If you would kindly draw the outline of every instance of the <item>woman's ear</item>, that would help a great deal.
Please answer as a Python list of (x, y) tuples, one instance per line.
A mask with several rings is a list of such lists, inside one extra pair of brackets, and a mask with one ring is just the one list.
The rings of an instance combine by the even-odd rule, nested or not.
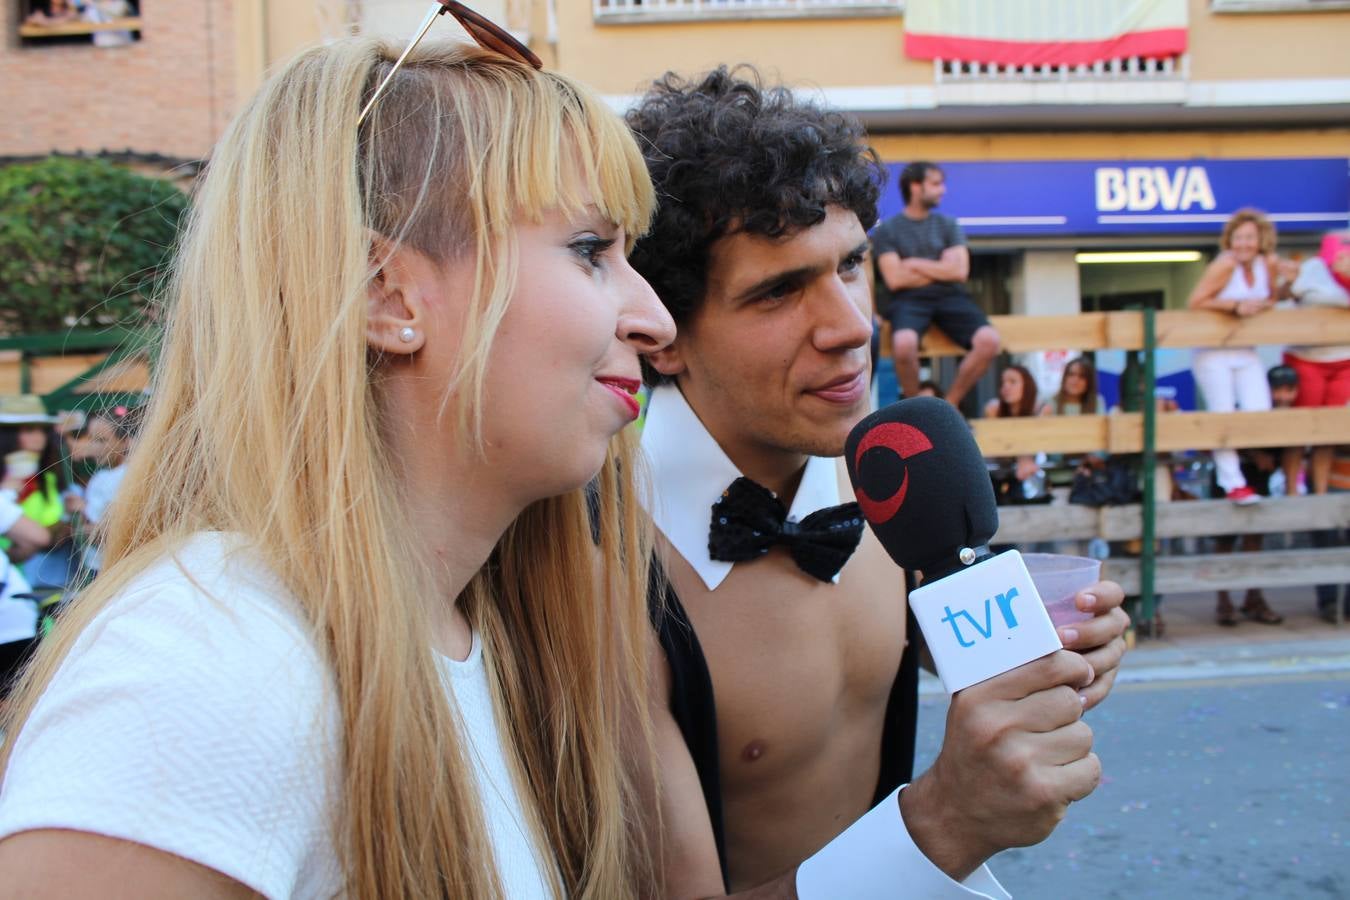
[(397, 245), (380, 235), (371, 235), (370, 265), (376, 271), (367, 289), (367, 343), (373, 349), (384, 354), (409, 355), (421, 349), (425, 343), (426, 302), (423, 280), (429, 273), (429, 263), (421, 254), (405, 245)]

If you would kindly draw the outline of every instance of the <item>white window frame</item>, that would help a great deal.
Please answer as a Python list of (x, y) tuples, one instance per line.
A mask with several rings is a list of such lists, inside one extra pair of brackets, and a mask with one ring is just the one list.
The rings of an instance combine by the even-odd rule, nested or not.
[(726, 20), (814, 18), (852, 18), (899, 17), (903, 12), (903, 0), (645, 0), (640, 6), (621, 0), (592, 0), (594, 22), (598, 24), (637, 24)]
[(1210, 11), (1215, 14), (1236, 13), (1244, 14), (1253, 13), (1269, 14), (1276, 13), (1350, 11), (1350, 0), (1210, 0)]

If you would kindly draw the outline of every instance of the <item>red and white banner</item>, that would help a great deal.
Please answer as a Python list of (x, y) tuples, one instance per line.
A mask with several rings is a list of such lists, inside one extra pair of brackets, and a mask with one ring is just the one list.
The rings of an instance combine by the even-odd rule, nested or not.
[(1128, 57), (1164, 58), (1178, 55), (1186, 51), (1188, 14), (1187, 0), (907, 0), (905, 7), (905, 52), (910, 58), (956, 60), (1009, 66), (1082, 65)]

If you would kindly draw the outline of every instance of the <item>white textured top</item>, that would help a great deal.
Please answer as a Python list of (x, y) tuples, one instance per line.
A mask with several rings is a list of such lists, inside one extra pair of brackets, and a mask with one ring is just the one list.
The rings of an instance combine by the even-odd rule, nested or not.
[(1250, 300), (1268, 300), (1271, 294), (1266, 259), (1258, 256), (1253, 260), (1252, 275), (1252, 282), (1248, 283), (1244, 274), (1243, 267), (1240, 263), (1236, 264), (1228, 282), (1218, 295), (1219, 299), (1239, 301)]
[[(173, 853), (223, 873), (269, 898), (327, 898), (344, 894), (334, 837), (333, 787), (340, 727), (333, 684), (290, 598), (275, 578), (227, 536), (203, 533), (135, 579), (82, 633), (20, 734), (0, 792), (0, 837), (35, 828), (70, 828), (115, 837)], [(549, 897), (497, 735), (482, 655), (476, 640), (465, 662), (444, 661), (447, 678), (468, 733), (486, 821), (508, 897)]]

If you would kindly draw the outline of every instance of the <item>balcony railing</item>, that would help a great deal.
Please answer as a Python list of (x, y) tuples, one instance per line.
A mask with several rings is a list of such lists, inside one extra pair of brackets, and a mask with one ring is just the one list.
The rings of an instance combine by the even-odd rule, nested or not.
[(1125, 81), (1187, 79), (1189, 74), (1189, 58), (1186, 54), (1162, 59), (1135, 57), (1098, 62), (1088, 65), (1001, 66), (994, 64), (938, 59), (934, 61), (934, 80), (939, 84), (956, 82), (965, 83), (978, 82), (993, 83)]
[(942, 106), (1043, 106), (1157, 104), (1177, 104), (1186, 102), (1189, 83), (1189, 55), (1184, 54), (1161, 59), (1133, 57), (1099, 62), (1088, 65), (1005, 66), (944, 59), (935, 60), (933, 66), (937, 103)]
[(901, 0), (593, 0), (594, 19), (599, 23), (636, 23), (733, 19), (835, 17), (898, 16), (904, 8)]

